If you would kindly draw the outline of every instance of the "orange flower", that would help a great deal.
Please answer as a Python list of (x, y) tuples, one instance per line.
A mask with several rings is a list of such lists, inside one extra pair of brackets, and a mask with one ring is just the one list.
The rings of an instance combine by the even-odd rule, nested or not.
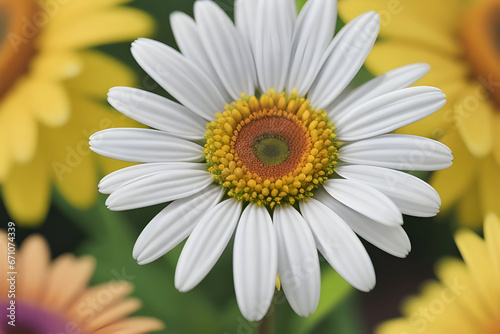
[[(15, 255), (15, 269), (10, 268), (8, 252), (13, 250), (12, 243), (8, 244), (7, 236), (4, 231), (0, 231), (0, 266), (3, 276), (0, 283), (0, 308), (7, 311), (7, 320), (3, 319), (0, 325), (0, 333), (86, 333), (145, 333), (161, 330), (164, 326), (162, 322), (154, 318), (146, 317), (128, 317), (141, 307), (141, 301), (135, 298), (127, 298), (133, 288), (130, 282), (116, 280), (89, 288), (88, 283), (94, 271), (95, 261), (92, 257), (86, 256), (78, 258), (71, 254), (64, 254), (51, 261), (49, 248), (45, 239), (39, 235), (29, 236)], [(12, 271), (18, 273), (11, 276)]]

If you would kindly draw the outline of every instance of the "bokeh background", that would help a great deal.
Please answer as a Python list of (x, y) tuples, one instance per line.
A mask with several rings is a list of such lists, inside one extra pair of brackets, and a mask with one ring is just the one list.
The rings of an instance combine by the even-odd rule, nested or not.
[[(144, 305), (137, 314), (157, 317), (166, 323), (166, 329), (161, 333), (257, 333), (257, 326), (245, 320), (239, 312), (234, 295), (232, 276), (232, 250), (230, 245), (212, 271), (202, 283), (192, 291), (183, 294), (175, 290), (173, 282), (175, 267), (183, 243), (165, 256), (151, 264), (139, 267), (132, 258), (132, 248), (139, 233), (161, 208), (161, 206), (122, 212), (111, 212), (104, 206), (105, 196), (99, 195), (94, 205), (84, 210), (74, 209), (54, 187), (49, 213), (42, 223), (27, 227), (18, 223), (16, 241), (20, 245), (26, 237), (35, 233), (43, 235), (48, 241), (54, 257), (63, 253), (70, 252), (78, 255), (89, 254), (97, 258), (97, 268), (91, 282), (95, 284), (117, 279), (129, 280), (136, 286), (133, 295), (141, 299)], [(373, 261), (377, 277), (377, 285), (371, 293), (358, 292), (351, 288), (322, 260), (322, 291), (319, 311), (309, 319), (303, 319), (294, 314), (281, 293), (277, 293), (273, 306), (276, 313), (275, 333), (331, 333), (354, 334), (372, 333), (378, 323), (400, 315), (399, 306), (405, 296), (417, 293), (424, 282), (434, 277), (433, 266), (439, 258), (449, 255), (459, 256), (453, 240), (453, 234), (457, 227), (455, 212), (449, 212), (432, 219), (405, 217), (405, 228), (412, 242), (412, 251), (406, 259), (397, 259), (364, 242)], [(156, 20), (156, 29), (153, 38), (170, 45), (175, 45), (169, 22), (169, 15), (174, 11), (182, 11), (192, 15), (194, 0), (137, 0), (128, 4), (150, 14)], [(147, 76), (134, 61), (129, 51), (129, 41), (96, 47), (100, 50), (124, 62), (137, 74), (139, 87), (169, 97), (166, 93)], [(354, 87), (374, 77), (364, 67), (353, 82)], [(9, 216), (3, 201), (0, 201), (0, 221), (4, 224), (15, 220)], [(233, 4), (231, 0), (216, 0), (229, 15), (233, 16)], [(420, 177), (427, 180), (431, 176), (423, 172)], [(339, 20), (338, 29), (344, 24)]]

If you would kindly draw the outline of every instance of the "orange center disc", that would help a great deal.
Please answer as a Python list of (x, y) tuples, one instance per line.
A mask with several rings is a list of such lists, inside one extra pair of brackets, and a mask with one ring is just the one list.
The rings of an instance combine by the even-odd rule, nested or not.
[[(251, 173), (257, 174), (261, 179), (278, 179), (294, 171), (299, 163), (305, 158), (311, 145), (311, 141), (307, 131), (294, 115), (289, 115), (281, 113), (282, 117), (276, 116), (268, 116), (268, 114), (272, 115), (276, 112), (270, 112), (264, 111), (257, 116), (252, 115), (250, 118), (254, 118), (251, 122), (244, 126), (236, 129), (234, 137), (234, 147), (236, 155)], [(268, 162), (277, 159), (278, 163), (273, 165)]]

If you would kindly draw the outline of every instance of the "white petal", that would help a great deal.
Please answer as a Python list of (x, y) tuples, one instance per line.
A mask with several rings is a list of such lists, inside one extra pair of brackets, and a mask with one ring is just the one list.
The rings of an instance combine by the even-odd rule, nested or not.
[(279, 206), (275, 208), (273, 221), (275, 227), (278, 245), (278, 270), (280, 279), (284, 293), (292, 309), (300, 316), (307, 317), (315, 312), (319, 301), (321, 280), (319, 261), (314, 238), (303, 217), (292, 207), (287, 207)]
[(225, 100), (230, 101), (231, 97), (224, 87), (208, 56), (206, 55), (200, 33), (199, 28), (194, 20), (188, 15), (182, 12), (175, 12), (170, 15), (170, 21), (173, 33), (177, 44), (182, 54), (203, 70), (214, 83), (223, 96)]
[(90, 147), (92, 151), (104, 156), (115, 159), (134, 162), (199, 162), (204, 160), (203, 147), (199, 145), (186, 140), (174, 137), (163, 132), (149, 129), (131, 128), (113, 128), (100, 131), (94, 134), (90, 138)]
[(380, 224), (372, 220), (356, 211), (349, 208), (332, 197), (323, 189), (320, 189), (315, 192), (314, 197), (316, 199), (338, 214), (357, 234), (375, 246), (388, 253), (397, 257), (403, 258), (407, 256), (411, 249), (410, 241), (402, 226), (389, 226)]
[(264, 0), (259, 2), (255, 24), (256, 33), (253, 48), (256, 67), (259, 84), (262, 92), (266, 93), (270, 88), (274, 88), (277, 92), (281, 92), (285, 86), (288, 73), (292, 44), (293, 31), (297, 13), (295, 1), (285, 0)]
[(105, 176), (100, 182), (98, 186), (101, 193), (106, 194), (110, 194), (119, 188), (146, 175), (161, 172), (175, 170), (207, 170), (207, 165), (200, 163), (177, 163), (173, 162), (169, 163), (148, 163), (136, 165), (118, 170)]
[(255, 40), (255, 17), (256, 19), (258, 5), (260, 0), (235, 0), (234, 4), (234, 8), (235, 24), (241, 35), (246, 39), (250, 46), (252, 46)]
[(253, 95), (255, 91), (255, 68), (250, 47), (243, 39), (230, 19), (218, 5), (211, 1), (197, 1), (194, 6), (194, 10), (196, 21), (199, 26), (200, 37), (204, 46), (205, 53), (209, 58), (219, 77), (232, 98), (236, 100), (240, 98), (242, 93)]
[(113, 192), (107, 199), (106, 204), (110, 210), (117, 211), (134, 209), (167, 202), (182, 198), (187, 197), (203, 190), (213, 182), (213, 177), (209, 172), (200, 170), (172, 170), (146, 175), (136, 179)]
[(126, 87), (115, 87), (110, 90), (108, 94), (108, 101), (112, 106), (123, 114), (135, 120), (153, 128), (161, 130), (181, 138), (191, 140), (197, 140), (202, 139), (206, 130), (206, 121), (189, 110), (185, 107), (179, 104), (158, 95), (138, 89)]
[(446, 102), (446, 97), (438, 88), (421, 86), (406, 88), (383, 95), (350, 109), (345, 113), (332, 119), (337, 129), (336, 132), (337, 136), (340, 141), (355, 141), (364, 139), (390, 132), (394, 130), (412, 123), (430, 115), (444, 106)]
[(157, 259), (175, 247), (189, 235), (203, 215), (220, 201), (224, 193), (221, 186), (211, 185), (204, 190), (192, 196), (175, 201), (170, 204), (157, 215), (153, 219), (144, 229), (136, 241), (133, 251), (133, 256), (141, 265), (149, 263)]
[(328, 0), (308, 0), (301, 10), (297, 20), (293, 40), (292, 58), (290, 65), (290, 71), (287, 86), (287, 92), (296, 87), (301, 95), (305, 95), (308, 91), (326, 59), (323, 54), (329, 44), (332, 40), (335, 29), (337, 16), (337, 5), (336, 1)]
[(138, 89), (126, 87), (113, 87), (108, 94), (108, 102), (117, 110), (126, 116), (153, 128), (164, 131), (179, 138), (195, 140), (203, 139), (203, 136), (206, 130), (206, 121), (193, 113), (185, 107), (158, 95)]
[(350, 284), (357, 289), (367, 292), (373, 289), (376, 281), (374, 269), (371, 261), (364, 247), (359, 239), (347, 224), (334, 212), (317, 200), (311, 199), (307, 202), (300, 202), (300, 209), (302, 214), (309, 225), (314, 236), (317, 248), (333, 268)]
[(416, 177), (406, 173), (385, 168), (372, 166), (358, 165), (345, 165), (335, 169), (336, 173), (344, 178), (356, 181), (361, 182), (378, 190), (391, 199), (398, 207), (400, 211), (404, 214), (422, 217), (431, 217), (436, 215), (439, 211), (441, 201), (438, 194), (430, 185)]
[(391, 226), (399, 225), (403, 224), (403, 217), (397, 206), (385, 195), (373, 188), (359, 182), (342, 179), (331, 179), (324, 183), (325, 190), (333, 197), (345, 205), (379, 223)]
[(408, 87), (420, 79), (429, 72), (430, 68), (428, 64), (418, 63), (401, 67), (385, 73), (369, 81), (357, 88), (349, 92), (344, 91), (327, 109), (330, 119), (340, 118), (343, 113), (363, 103), (385, 94)]
[(183, 249), (178, 261), (175, 274), (175, 285), (178, 290), (182, 292), (189, 291), (202, 281), (216, 263), (226, 247), (233, 233), (241, 214), (242, 208), (242, 203), (232, 198), (218, 204), (205, 214), (201, 219), (189, 237)]
[(270, 306), (274, 292), (277, 273), (277, 244), (276, 237), (271, 218), (265, 207), (249, 204), (243, 212), (236, 232), (234, 244), (233, 265), (234, 283), (237, 302), (241, 312), (246, 319), (250, 321), (259, 321), (265, 316)]
[(378, 33), (380, 21), (379, 15), (375, 12), (371, 11), (364, 14), (348, 23), (333, 40), (331, 46), (333, 50), (324, 65), (309, 92), (308, 98), (317, 108), (322, 109), (326, 108), (345, 88), (349, 84), (361, 67), (369, 53), (376, 39)]
[(388, 134), (360, 141), (347, 144), (341, 147), (339, 151), (339, 159), (346, 162), (356, 164), (372, 165), (403, 170), (414, 170), (429, 171), (445, 169), (451, 166), (453, 157), (450, 150), (446, 145), (430, 139), (417, 136), (396, 134)]
[(147, 39), (139, 39), (132, 44), (132, 54), (140, 66), (157, 82), (177, 100), (201, 117), (207, 120), (212, 120), (215, 114), (224, 110), (226, 101), (214, 82), (206, 75), (204, 71), (177, 51), (171, 47), (155, 41)]

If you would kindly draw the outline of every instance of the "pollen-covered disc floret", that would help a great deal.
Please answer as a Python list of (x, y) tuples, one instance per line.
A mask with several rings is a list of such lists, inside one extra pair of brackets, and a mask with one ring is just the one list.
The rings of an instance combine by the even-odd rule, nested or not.
[(228, 196), (241, 200), (271, 207), (283, 204), (291, 204), (312, 196), (312, 190), (316, 188), (332, 174), (337, 161), (339, 143), (335, 139), (334, 127), (324, 110), (316, 110), (305, 97), (300, 97), (295, 89), (288, 95), (271, 90), (259, 98), (242, 94), (242, 99), (227, 105), (223, 114), (216, 114), (217, 120), (208, 124), (206, 135), (207, 142), (204, 150), (211, 173), (216, 181), (225, 188)]

